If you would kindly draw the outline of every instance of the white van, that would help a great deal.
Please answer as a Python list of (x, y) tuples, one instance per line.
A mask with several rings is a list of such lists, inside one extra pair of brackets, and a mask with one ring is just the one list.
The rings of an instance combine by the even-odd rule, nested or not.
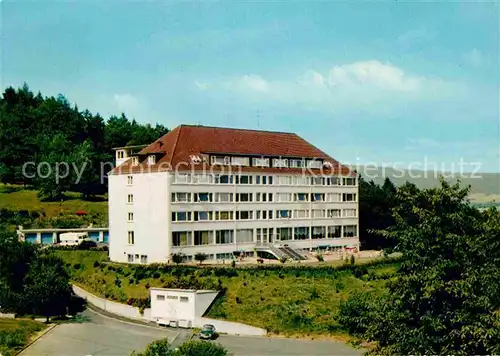
[(61, 233), (59, 237), (60, 241), (59, 245), (64, 246), (75, 246), (86, 240), (88, 240), (88, 233), (86, 232), (69, 232), (67, 233)]

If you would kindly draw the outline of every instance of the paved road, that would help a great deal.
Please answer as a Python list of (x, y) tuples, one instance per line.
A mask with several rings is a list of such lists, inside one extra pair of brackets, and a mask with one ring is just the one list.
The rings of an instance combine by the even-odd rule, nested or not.
[[(191, 332), (187, 330), (183, 331), (176, 337), (178, 333), (170, 330), (164, 330), (126, 323), (102, 316), (88, 309), (82, 314), (86, 322), (62, 324), (56, 327), (22, 352), (19, 356), (129, 356), (133, 350), (142, 351), (151, 341), (167, 337), (171, 342), (175, 337), (174, 345), (186, 340)], [(224, 345), (234, 356), (321, 356), (355, 356), (362, 355), (361, 351), (353, 349), (342, 343), (330, 341), (312, 341), (276, 338), (254, 337), (242, 337), (222, 335), (214, 342)]]
[(242, 337), (222, 335), (214, 342), (224, 345), (230, 352), (236, 356), (328, 356), (358, 356), (363, 354), (362, 351), (354, 349), (347, 345), (342, 343), (328, 340), (305, 340), (278, 338), (248, 337)]
[(68, 323), (57, 326), (26, 349), (18, 356), (84, 356), (88, 355), (97, 356), (129, 356), (133, 350), (142, 351), (150, 342), (167, 337), (171, 341), (177, 333), (169, 330), (159, 330), (138, 325), (128, 324), (101, 316), (90, 310), (86, 310), (82, 315), (88, 321), (80, 323)]

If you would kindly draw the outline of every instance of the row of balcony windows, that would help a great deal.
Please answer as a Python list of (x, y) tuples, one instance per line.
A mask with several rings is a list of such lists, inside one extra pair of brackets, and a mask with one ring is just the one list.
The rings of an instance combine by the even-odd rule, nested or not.
[(336, 226), (316, 226), (310, 227), (280, 228), (256, 229), (255, 234), (253, 229), (223, 230), (218, 230), (214, 231), (208, 230), (194, 231), (172, 232), (172, 245), (175, 247), (211, 245), (240, 243), (244, 243), (300, 240), (330, 238), (349, 238), (357, 236), (357, 225), (346, 225), (342, 226), (338, 225)]
[(179, 173), (174, 176), (173, 183), (180, 184), (227, 184), (250, 185), (308, 185), (331, 186), (356, 186), (356, 178), (352, 177), (313, 177), (301, 175), (293, 176), (251, 175), (214, 174), (201, 174)]
[(219, 203), (228, 203), (239, 202), (237, 203), (255, 202), (259, 203), (264, 202), (356, 202), (357, 197), (357, 193), (269, 193), (225, 193), (215, 193), (203, 192), (197, 193), (181, 192), (171, 193), (171, 203), (210, 203), (214, 202)]
[[(288, 210), (265, 210), (233, 211), (205, 211), (183, 212), (172, 212), (171, 218), (173, 222), (214, 221), (254, 220), (269, 220), (292, 219), (304, 219), (311, 218), (315, 219), (328, 218), (339, 218), (343, 217), (348, 218), (353, 218), (357, 217), (357, 209), (317, 209), (309, 210), (305, 209), (301, 210)], [(129, 222), (130, 218), (130, 212), (129, 215)]]

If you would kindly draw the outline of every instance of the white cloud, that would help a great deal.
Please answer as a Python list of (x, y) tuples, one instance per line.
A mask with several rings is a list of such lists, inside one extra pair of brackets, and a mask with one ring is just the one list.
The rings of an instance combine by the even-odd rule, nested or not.
[(345, 65), (335, 66), (329, 71), (328, 82), (330, 87), (347, 86), (372, 86), (383, 90), (398, 91), (414, 91), (419, 90), (424, 78), (421, 78), (407, 75), (403, 70), (389, 63), (384, 63), (374, 60), (363, 61)]
[(466, 63), (471, 66), (476, 67), (480, 67), (484, 62), (484, 57), (481, 51), (477, 50), (478, 49), (473, 49), (473, 50), (464, 54), (463, 57)]
[(200, 90), (205, 90), (209, 88), (209, 84), (207, 83), (196, 81), (195, 82), (196, 87)]
[(114, 94), (113, 97), (116, 106), (118, 110), (127, 114), (133, 115), (136, 114), (139, 108), (139, 103), (138, 99), (134, 96), (130, 94), (124, 93), (126, 94)]
[(443, 80), (410, 74), (390, 63), (385, 63), (375, 60), (368, 60), (333, 66), (327, 71), (309, 70), (292, 80), (271, 80), (254, 74), (244, 75), (234, 80), (230, 80), (223, 83), (210, 83), (216, 88), (228, 90), (253, 99), (284, 103), (288, 105), (299, 105), (303, 108), (311, 110), (322, 110), (338, 112), (340, 110), (355, 110), (388, 114), (394, 109), (407, 110), (410, 103), (424, 100), (433, 101), (445, 98), (451, 98), (455, 100), (460, 92), (461, 87), (453, 83), (448, 83)]
[(270, 89), (269, 87), (269, 83), (260, 76), (256, 75), (245, 75), (239, 79), (239, 85), (245, 88), (247, 88), (254, 91), (261, 92), (266, 92)]

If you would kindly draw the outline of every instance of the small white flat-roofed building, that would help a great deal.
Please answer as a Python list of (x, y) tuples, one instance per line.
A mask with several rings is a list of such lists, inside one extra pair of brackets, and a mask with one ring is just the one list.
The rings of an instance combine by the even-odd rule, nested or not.
[(109, 225), (110, 232), (109, 255), (112, 261), (128, 263), (165, 263), (172, 260), (172, 254), (181, 254), (190, 262), (198, 252), (206, 254), (208, 260), (231, 260), (235, 254), (254, 255), (256, 251), (268, 252), (278, 257), (303, 258), (302, 253), (318, 248), (359, 247), (358, 208), (358, 181), (357, 174), (297, 135), (291, 133), (181, 125), (135, 154), (117, 157), (118, 166), (108, 175)]
[(173, 325), (181, 327), (191, 327), (195, 325), (195, 320), (202, 317), (210, 306), (218, 296), (219, 292), (211, 290), (193, 290), (177, 289), (155, 288), (150, 288), (151, 306), (151, 319), (160, 325)]

